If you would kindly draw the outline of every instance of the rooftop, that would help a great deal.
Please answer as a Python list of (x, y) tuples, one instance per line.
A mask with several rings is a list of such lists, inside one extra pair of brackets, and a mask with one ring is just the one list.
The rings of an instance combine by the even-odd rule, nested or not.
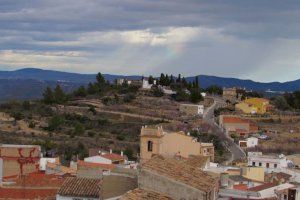
[(94, 167), (107, 170), (111, 170), (115, 168), (115, 165), (113, 164), (107, 164), (95, 163), (87, 162), (79, 160), (78, 160), (77, 164), (80, 166), (88, 167), (92, 167), (92, 168)]
[(254, 187), (247, 189), (250, 191), (258, 192), (263, 190), (277, 186), (277, 184), (273, 183), (265, 183), (265, 184)]
[(100, 195), (101, 191), (102, 183), (101, 179), (78, 178), (76, 177), (68, 177), (64, 182), (60, 189), (59, 188), (58, 194), (62, 196), (80, 197), (95, 198), (99, 198), (101, 194)]
[(139, 189), (132, 190), (128, 192), (120, 198), (122, 199), (120, 200), (138, 200), (136, 199), (143, 200), (172, 200), (171, 198), (162, 194), (157, 193), (152, 191), (140, 189), (138, 188)]
[(238, 117), (232, 116), (223, 116), (223, 123), (250, 123), (249, 121)]
[(100, 156), (113, 161), (113, 162), (116, 161), (120, 161), (125, 160), (125, 157), (121, 155), (113, 153), (106, 153), (108, 154), (98, 155)]
[(198, 167), (187, 164), (179, 160), (177, 160), (173, 158), (165, 158), (161, 156), (154, 156), (154, 157), (146, 162), (142, 165), (142, 170), (148, 170), (154, 173), (157, 173), (165, 176), (176, 181), (177, 181), (181, 182), (185, 184), (206, 192), (210, 191), (215, 187), (217, 183), (217, 179), (205, 172), (199, 169)]

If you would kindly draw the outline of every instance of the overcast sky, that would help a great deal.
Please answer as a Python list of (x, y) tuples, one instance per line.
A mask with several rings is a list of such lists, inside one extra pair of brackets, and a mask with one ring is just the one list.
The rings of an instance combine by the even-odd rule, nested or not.
[(202, 74), (252, 79), (259, 81), (284, 81), (300, 79), (300, 0), (209, 0), (205, 1), (197, 0), (31, 0), (0, 0), (0, 70), (10, 70), (28, 67), (85, 73), (94, 73), (99, 71), (105, 73), (133, 75), (134, 74), (144, 75), (164, 73), (182, 74), (186, 76)]

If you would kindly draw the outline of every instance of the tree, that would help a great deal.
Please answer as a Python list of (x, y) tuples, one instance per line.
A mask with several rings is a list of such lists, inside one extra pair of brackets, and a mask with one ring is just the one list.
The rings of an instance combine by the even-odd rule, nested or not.
[(215, 94), (222, 95), (223, 91), (224, 90), (220, 87), (216, 85), (213, 85), (209, 86), (207, 89), (206, 87), (206, 91), (210, 94)]
[(66, 94), (64, 92), (61, 88), (60, 85), (57, 85), (54, 91), (54, 102), (57, 103), (63, 103), (65, 102), (67, 98), (66, 99)]
[(85, 131), (85, 130), (82, 124), (78, 122), (79, 123), (76, 123), (73, 134), (76, 136), (81, 135), (83, 135)]
[(75, 96), (80, 97), (86, 97), (87, 96), (87, 92), (84, 86), (80, 86), (74, 93)]
[(181, 74), (179, 74), (177, 80), (176, 81), (177, 83), (181, 83), (182, 79), (181, 81)]
[(159, 82), (161, 84), (159, 85), (165, 86), (166, 82), (165, 84), (165, 76), (162, 72), (160, 78)]
[(99, 90), (99, 89), (98, 85), (91, 83), (88, 84), (87, 93), (93, 95), (91, 94), (96, 94)]
[(152, 85), (151, 92), (153, 95), (153, 96), (158, 97), (160, 97), (164, 96), (164, 93), (160, 86), (155, 86), (157, 85), (153, 86)]
[(285, 110), (289, 109), (289, 105), (286, 100), (283, 96), (277, 96), (274, 101), (275, 106), (280, 110)]
[(202, 99), (203, 101), (203, 97), (202, 96), (199, 88), (194, 88), (189, 92), (191, 92), (190, 97), (190, 101), (193, 103), (197, 103), (201, 101)]
[(97, 82), (99, 86), (101, 86), (105, 84), (106, 82), (104, 76), (99, 72), (96, 77)]
[(51, 88), (49, 87), (47, 87), (43, 94), (43, 100), (45, 104), (50, 104), (54, 103), (54, 95)]
[(132, 149), (128, 147), (128, 148), (125, 149), (124, 154), (125, 155), (129, 158), (127, 159), (133, 159), (133, 150)]
[(65, 121), (66, 120), (62, 117), (58, 115), (56, 115), (52, 117), (48, 123), (48, 130), (50, 131), (54, 131), (59, 129), (61, 125), (63, 125)]
[(29, 101), (23, 101), (22, 106), (23, 109), (26, 110), (30, 110), (30, 108), (31, 106)]
[(199, 85), (198, 75), (197, 77), (196, 75), (195, 80), (195, 88), (200, 88)]
[(154, 83), (154, 79), (153, 76), (150, 75), (148, 79), (149, 84), (153, 84)]

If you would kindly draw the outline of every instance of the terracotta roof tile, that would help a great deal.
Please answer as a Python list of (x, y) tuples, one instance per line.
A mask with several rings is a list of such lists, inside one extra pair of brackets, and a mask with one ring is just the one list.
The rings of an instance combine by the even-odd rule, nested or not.
[(265, 184), (250, 188), (247, 190), (256, 192), (260, 191), (273, 187), (277, 186), (279, 184), (269, 183), (265, 183)]
[(78, 160), (77, 164), (80, 166), (91, 167), (97, 167), (101, 169), (110, 170), (114, 169), (116, 166), (114, 164), (110, 164), (94, 163), (84, 161)]
[(231, 116), (223, 116), (223, 123), (250, 123), (249, 120), (242, 119), (242, 118)]
[(0, 199), (6, 200), (10, 199), (27, 200), (37, 199), (44, 200), (55, 197), (58, 189), (32, 189), (14, 188), (0, 188)]
[(125, 160), (124, 156), (118, 155), (120, 154), (110, 153), (106, 153), (108, 154), (98, 155), (100, 156), (113, 161), (113, 162), (116, 161), (120, 161)]
[(199, 169), (198, 167), (189, 165), (181, 161), (179, 161), (173, 158), (165, 158), (161, 156), (155, 156), (149, 160), (142, 165), (142, 170), (146, 170), (163, 175), (176, 181), (178, 181), (203, 191), (210, 191), (215, 187), (217, 186), (218, 179)]
[(125, 194), (120, 200), (172, 200), (171, 198), (162, 194), (157, 193), (152, 191), (140, 189), (137, 189), (130, 191)]
[(70, 178), (66, 178), (66, 179), (61, 187), (58, 192), (59, 195), (64, 196), (80, 197), (95, 198), (99, 198), (100, 196), (102, 183), (101, 179), (78, 178), (76, 177), (68, 177)]

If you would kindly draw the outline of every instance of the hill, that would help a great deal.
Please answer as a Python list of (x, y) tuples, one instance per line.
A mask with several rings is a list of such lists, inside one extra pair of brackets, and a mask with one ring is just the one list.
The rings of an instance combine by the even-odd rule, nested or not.
[[(71, 91), (81, 85), (85, 85), (95, 80), (95, 74), (82, 74), (39, 69), (33, 68), (25, 68), (20, 70), (10, 71), (0, 71), (0, 101), (14, 99), (24, 99), (37, 98), (41, 97), (43, 90), (48, 86), (54, 87), (57, 84), (61, 84), (65, 91)], [(218, 85), (222, 87), (230, 87), (237, 86), (245, 88), (249, 90), (264, 91), (268, 90), (275, 91), (294, 91), (300, 89), (300, 79), (295, 81), (286, 82), (282, 83), (278, 82), (263, 83), (250, 80), (245, 80), (234, 78), (226, 78), (214, 76), (200, 75), (199, 77), (200, 85), (205, 88), (214, 85)], [(130, 76), (118, 75), (104, 74), (105, 79), (111, 82), (118, 78), (141, 79), (141, 76)], [(187, 77), (187, 81), (193, 81), (195, 77)]]

